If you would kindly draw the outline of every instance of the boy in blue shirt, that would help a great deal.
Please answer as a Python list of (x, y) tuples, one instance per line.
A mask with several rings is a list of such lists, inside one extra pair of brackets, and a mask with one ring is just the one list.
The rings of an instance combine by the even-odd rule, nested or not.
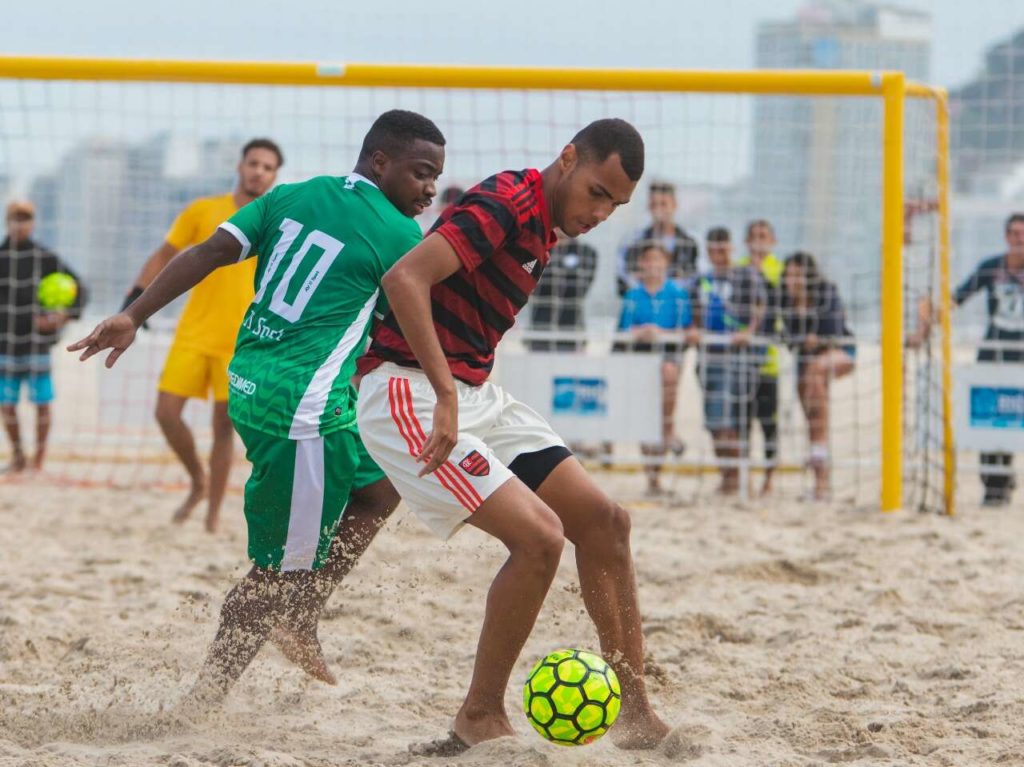
[(756, 269), (749, 266), (732, 266), (732, 245), (729, 231), (723, 227), (715, 227), (708, 232), (706, 250), (713, 269), (698, 276), (691, 289), (691, 300), (695, 326), (719, 337), (702, 345), (699, 369), (704, 391), (705, 425), (713, 437), (716, 456), (727, 463), (721, 467), (720, 494), (731, 495), (739, 489), (739, 470), (734, 461), (744, 454), (739, 436), (746, 433), (744, 419), (755, 390), (757, 368), (763, 362), (764, 348), (752, 345), (753, 336), (762, 323), (766, 309), (766, 292), (763, 279)]
[[(689, 340), (684, 332), (693, 328), (690, 300), (687, 288), (668, 278), (671, 256), (662, 244), (650, 240), (643, 244), (639, 258), (639, 283), (626, 292), (618, 330), (631, 333), (633, 340), (631, 350), (639, 352), (661, 351), (664, 355), (662, 367), (662, 443), (640, 446), (644, 455), (663, 456), (669, 449), (677, 456), (682, 454), (685, 446), (675, 433), (674, 417), (679, 379), (681, 350)], [(654, 461), (645, 467), (648, 478), (648, 494), (654, 496), (663, 494), (659, 479), (661, 463)]]

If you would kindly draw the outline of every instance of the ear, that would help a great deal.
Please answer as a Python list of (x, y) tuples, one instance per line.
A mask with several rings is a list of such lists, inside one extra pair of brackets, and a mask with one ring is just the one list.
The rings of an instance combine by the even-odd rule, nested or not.
[(575, 145), (569, 142), (563, 149), (559, 157), (559, 164), (560, 170), (564, 173), (571, 171), (577, 164), (579, 159)]
[(371, 165), (378, 176), (383, 175), (390, 163), (390, 157), (384, 152), (380, 150), (373, 151), (371, 158)]

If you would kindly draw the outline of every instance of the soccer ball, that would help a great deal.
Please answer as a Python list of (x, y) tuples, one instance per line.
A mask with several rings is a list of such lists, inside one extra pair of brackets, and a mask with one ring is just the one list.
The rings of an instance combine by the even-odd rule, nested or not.
[(71, 275), (61, 272), (56, 272), (48, 275), (41, 280), (38, 289), (38, 302), (44, 309), (51, 310), (65, 309), (72, 306), (78, 294), (78, 286), (76, 281)]
[(539, 661), (531, 671), (524, 686), (523, 700), (524, 710), (530, 723), (537, 732), (555, 744), (568, 746), (589, 744), (603, 735), (615, 721), (619, 713), (621, 695), (619, 682), (614, 671), (601, 657), (581, 650), (568, 649), (554, 652)]

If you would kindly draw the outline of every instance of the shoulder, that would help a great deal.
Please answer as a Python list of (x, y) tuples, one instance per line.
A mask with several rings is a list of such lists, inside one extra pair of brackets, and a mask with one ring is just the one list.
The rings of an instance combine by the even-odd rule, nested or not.
[(977, 273), (984, 275), (993, 273), (1002, 267), (1004, 260), (1004, 256), (1000, 254), (985, 258), (981, 261), (976, 269)]

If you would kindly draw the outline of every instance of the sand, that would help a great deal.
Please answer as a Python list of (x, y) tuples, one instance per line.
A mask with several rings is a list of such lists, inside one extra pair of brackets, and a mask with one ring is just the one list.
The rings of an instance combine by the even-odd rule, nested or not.
[[(618, 751), (609, 740), (572, 750), (548, 745), (530, 730), (518, 707), (519, 685), (536, 657), (561, 646), (597, 647), (594, 633), (583, 611), (570, 550), (508, 690), (507, 703), (519, 736), (482, 745), (448, 764), (513, 767), (532, 765), (943, 765), (1024, 764), (1024, 516), (1020, 507), (996, 512), (966, 508), (958, 519), (905, 513), (892, 516), (791, 502), (725, 506), (706, 495), (699, 504), (673, 508), (635, 504), (634, 541), (654, 701), (676, 729), (663, 748), (644, 753)], [(179, 497), (171, 493), (84, 489), (23, 483), (0, 485), (0, 766), (68, 765), (325, 767), (446, 763), (409, 756), (407, 746), (445, 733), (468, 679), (487, 585), (503, 558), (500, 548), (472, 529), (442, 545), (402, 508), (330, 603), (320, 633), (340, 685), (330, 688), (306, 678), (271, 648), (264, 649), (219, 713), (202, 726), (165, 736), (148, 729), (155, 713), (175, 703), (193, 680), (215, 626), (222, 596), (246, 568), (240, 496), (229, 496), (221, 535), (206, 536), (198, 519), (179, 529), (166, 523)], [(616, 496), (636, 497), (640, 477), (605, 479)]]

